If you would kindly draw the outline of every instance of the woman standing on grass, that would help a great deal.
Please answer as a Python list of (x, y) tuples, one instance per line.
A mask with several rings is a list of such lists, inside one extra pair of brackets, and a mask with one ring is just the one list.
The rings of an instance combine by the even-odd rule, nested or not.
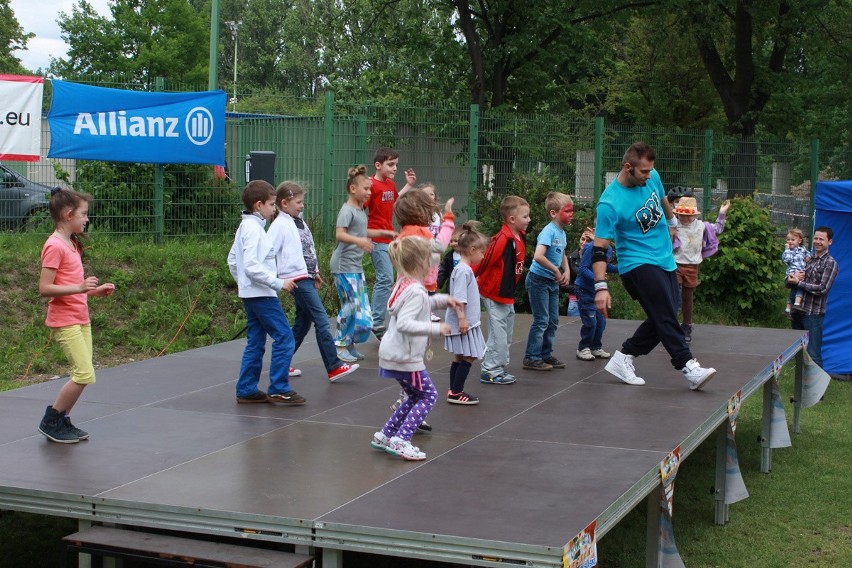
[(88, 211), (92, 196), (67, 189), (57, 188), (51, 191), (49, 210), (56, 226), (54, 233), (47, 240), (41, 253), (42, 265), (39, 284), (39, 295), (50, 298), (45, 324), (51, 329), (71, 365), (70, 380), (61, 388), (53, 405), (48, 406), (38, 430), (53, 442), (69, 444), (88, 439), (89, 434), (73, 425), (68, 415), (87, 385), (95, 383), (91, 329), (87, 302), (89, 296), (110, 296), (116, 287), (111, 283), (100, 284), (96, 276), (84, 276), (82, 235), (88, 222)]

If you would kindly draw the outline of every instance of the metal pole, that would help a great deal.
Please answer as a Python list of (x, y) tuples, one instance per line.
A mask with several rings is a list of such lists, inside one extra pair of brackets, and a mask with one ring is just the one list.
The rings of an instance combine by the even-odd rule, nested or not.
[(811, 139), (810, 166), (810, 179), (811, 183), (810, 202), (811, 219), (810, 234), (813, 235), (813, 230), (815, 226), (815, 196), (816, 184), (819, 179), (819, 158), (820, 144), (818, 139)]
[(604, 188), (603, 169), (603, 149), (604, 127), (604, 117), (596, 117), (595, 122), (595, 140), (594, 173), (594, 201), (596, 204), (599, 200)]
[(468, 160), (469, 164), (468, 171), (468, 219), (476, 219), (476, 202), (472, 197), (477, 187), (479, 165), (478, 160), (480, 108), (478, 104), (471, 104), (469, 114), (469, 139)]
[(210, 29), (209, 63), (208, 90), (216, 90), (218, 85), (218, 54), (219, 32), (219, 0), (212, 0), (211, 8)]
[[(154, 239), (156, 243), (162, 242), (164, 234), (164, 165), (158, 162), (154, 167)], [(155, 91), (160, 92), (164, 90), (164, 77), (156, 77), (155, 84)]]

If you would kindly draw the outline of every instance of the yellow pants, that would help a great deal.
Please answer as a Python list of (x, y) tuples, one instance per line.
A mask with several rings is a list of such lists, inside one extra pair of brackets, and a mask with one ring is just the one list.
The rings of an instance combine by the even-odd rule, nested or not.
[(55, 336), (71, 366), (70, 378), (75, 384), (92, 384), (96, 382), (93, 364), (93, 353), (91, 329), (91, 325), (78, 325), (63, 326), (55, 329)]

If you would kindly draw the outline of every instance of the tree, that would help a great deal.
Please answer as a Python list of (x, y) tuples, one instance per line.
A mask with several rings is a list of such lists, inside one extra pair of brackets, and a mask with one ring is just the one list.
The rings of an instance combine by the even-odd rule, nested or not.
[(9, 0), (0, 0), (0, 73), (17, 74), (28, 74), (28, 70), (24, 68), (19, 58), (15, 56), (14, 51), (25, 49), (28, 41), (34, 37), (34, 33), (24, 33), (12, 9), (9, 4)]
[(152, 88), (156, 77), (161, 76), (176, 82), (203, 85), (207, 76), (209, 19), (185, 0), (114, 0), (110, 5), (111, 19), (98, 15), (86, 0), (80, 0), (72, 8), (71, 14), (61, 13), (58, 19), (63, 39), (69, 44), (68, 57), (52, 61), (50, 70), (54, 75), (67, 79), (83, 79), (137, 83), (148, 89)]

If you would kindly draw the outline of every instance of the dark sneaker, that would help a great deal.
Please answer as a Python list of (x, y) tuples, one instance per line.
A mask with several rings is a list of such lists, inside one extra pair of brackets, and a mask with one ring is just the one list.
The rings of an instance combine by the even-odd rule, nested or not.
[(53, 442), (66, 444), (79, 443), (79, 438), (76, 434), (69, 430), (65, 423), (65, 415), (56, 411), (52, 406), (48, 406), (44, 416), (37, 430)]
[(565, 363), (552, 356), (549, 357), (542, 360), (545, 362), (545, 363), (551, 365), (552, 368), (560, 369), (565, 368)]
[(524, 359), (522, 366), (524, 369), (540, 371), (548, 371), (552, 370), (553, 366), (547, 363), (540, 359)]
[(85, 431), (74, 426), (71, 422), (70, 417), (66, 416), (64, 418), (64, 422), (67, 429), (77, 436), (79, 440), (87, 440), (89, 437), (89, 433)]
[(450, 390), (447, 395), (447, 402), (452, 404), (463, 405), (475, 405), (480, 403), (478, 398), (463, 391), (458, 393), (454, 393)]
[(681, 325), (685, 338), (686, 343), (691, 343), (692, 339), (692, 328), (693, 330), (692, 324), (688, 324), (684, 323)]
[(269, 402), (291, 405), (305, 405), (306, 399), (292, 390), (282, 393), (268, 394)]
[(432, 426), (425, 421), (423, 421), (417, 428), (416, 432), (414, 433), (431, 433), (433, 429)]
[(379, 326), (377, 327), (373, 327), (372, 330), (373, 335), (375, 336), (378, 341), (382, 341), (381, 340), (387, 329), (383, 326)]
[(236, 398), (237, 402), (245, 404), (250, 403), (264, 403), (269, 402), (267, 395), (262, 391), (259, 391), (243, 397), (237, 396)]

